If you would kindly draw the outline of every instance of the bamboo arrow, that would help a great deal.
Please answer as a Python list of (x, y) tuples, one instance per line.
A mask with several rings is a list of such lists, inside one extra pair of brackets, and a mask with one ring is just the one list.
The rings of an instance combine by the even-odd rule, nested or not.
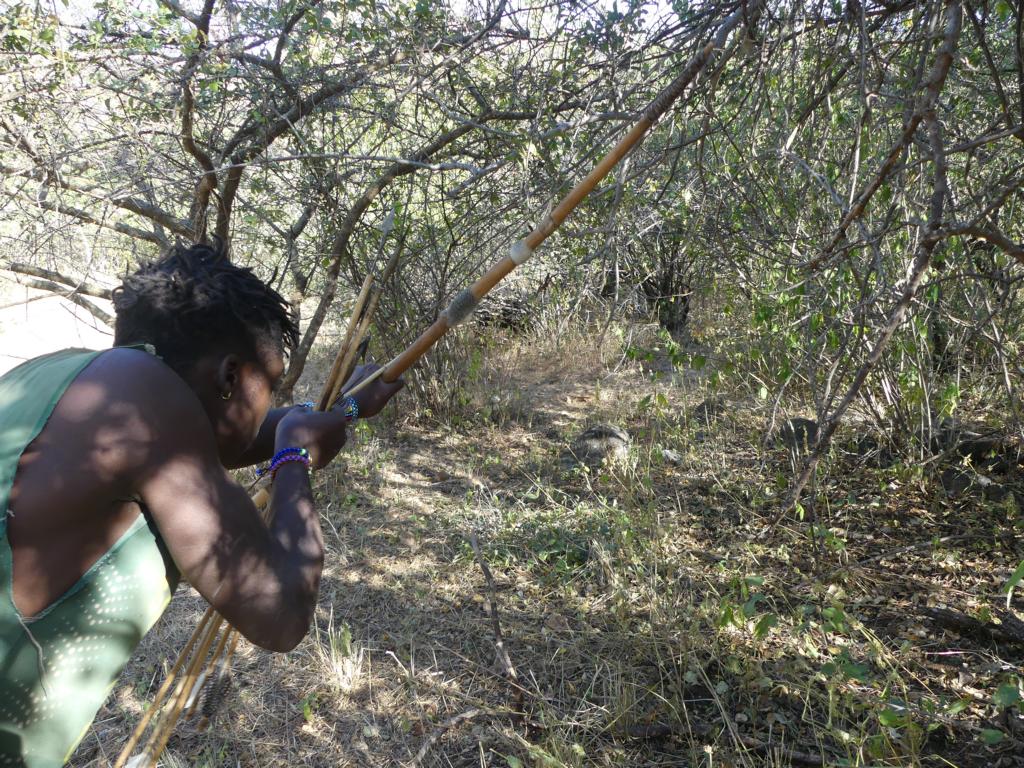
[(681, 73), (645, 109), (640, 119), (627, 134), (597, 165), (594, 169), (565, 196), (544, 220), (525, 237), (512, 245), (508, 254), (497, 262), (470, 286), (459, 293), (433, 323), (406, 349), (375, 374), (344, 393), (346, 396), (355, 394), (379, 376), (386, 382), (393, 382), (428, 352), (444, 334), (468, 318), (487, 294), (505, 277), (532, 257), (535, 251), (608, 174), (628, 152), (640, 143), (653, 125), (669, 108), (713, 58), (716, 51), (723, 49), (730, 33), (745, 19), (754, 18), (760, 7), (762, 0), (756, 0), (748, 6), (740, 8), (724, 21), (714, 39), (708, 42), (687, 64)]

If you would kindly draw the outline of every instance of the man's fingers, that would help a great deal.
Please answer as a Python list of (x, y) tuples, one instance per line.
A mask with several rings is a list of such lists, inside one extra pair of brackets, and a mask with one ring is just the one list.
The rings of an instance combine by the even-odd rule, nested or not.
[(354, 370), (347, 383), (349, 388), (371, 375), (381, 367), (377, 364), (371, 362), (370, 364), (360, 365)]

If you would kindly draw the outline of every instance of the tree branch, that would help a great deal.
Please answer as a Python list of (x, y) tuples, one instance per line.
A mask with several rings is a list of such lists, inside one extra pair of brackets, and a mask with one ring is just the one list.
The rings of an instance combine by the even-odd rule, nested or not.
[(286, 397), (301, 375), (305, 361), (336, 294), (338, 280), (343, 262), (349, 251), (351, 237), (366, 211), (383, 190), (398, 178), (413, 173), (427, 163), (433, 155), (479, 126), (494, 120), (517, 120), (534, 119), (536, 111), (504, 111), (498, 112), (482, 113), (443, 134), (407, 157), (392, 164), (366, 188), (349, 209), (340, 225), (330, 250), (331, 260), (325, 277), (326, 283), (323, 293), (297, 349), (293, 353), (289, 369), (281, 385), (282, 395)]
[[(279, 118), (265, 127), (261, 136), (261, 123), (253, 120), (243, 127), (228, 141), (220, 155), (222, 160), (230, 159), (233, 168), (237, 166), (237, 171), (229, 175), (221, 191), (221, 202), (215, 231), (224, 238), (229, 230), (232, 206), (245, 166), (305, 116), (313, 112), (328, 100), (354, 90), (369, 80), (372, 75), (385, 68), (405, 61), (409, 55), (405, 52), (390, 53), (381, 61), (335, 83), (327, 84), (303, 99), (297, 99), (288, 111), (278, 110)], [(452, 45), (462, 51), (496, 27), (504, 12), (507, 0), (501, 0), (483, 27), (475, 33), (438, 41), (433, 50)], [(273, 64), (280, 71), (281, 44), (302, 15), (321, 1), (317, 0), (307, 8), (296, 12), (286, 23), (285, 33), (279, 41)]]
[(850, 225), (863, 214), (873, 196), (889, 177), (926, 115), (932, 113), (953, 61), (953, 55), (961, 28), (958, 0), (954, 0), (949, 7), (957, 9), (955, 25), (950, 21), (926, 84), (925, 91), (911, 116), (905, 125), (899, 139), (889, 152), (872, 182), (863, 190), (842, 220), (832, 238), (819, 255), (807, 264), (808, 269), (817, 269), (828, 259), (845, 236)]
[(32, 198), (29, 202), (42, 208), (75, 218), (86, 223), (115, 231), (133, 238), (150, 242), (165, 248), (168, 242), (155, 233), (143, 230), (118, 222), (111, 222), (96, 217), (83, 209), (61, 203), (54, 202), (47, 199), (39, 200)]
[(84, 279), (80, 280), (63, 274), (57, 271), (18, 262), (12, 262), (1, 266), (5, 270), (22, 275), (35, 277), (66, 285), (68, 289), (80, 294), (107, 300), (111, 300), (111, 289)]
[(273, 64), (279, 71), (283, 51), (291, 32), (304, 15), (319, 5), (323, 0), (312, 0), (308, 5), (295, 11), (286, 21), (282, 28), (281, 34), (279, 35), (273, 58)]
[(90, 314), (109, 328), (113, 328), (115, 318), (111, 315), (84, 297), (75, 289), (60, 285), (51, 281), (32, 277), (22, 277), (16, 282), (27, 287), (48, 292), (65, 299), (87, 310)]
[(958, 235), (969, 235), (979, 240), (993, 244), (1024, 265), (1024, 244), (1017, 244), (1000, 231), (991, 229), (977, 225), (963, 224), (956, 224), (943, 230), (941, 234), (944, 237)]
[[(216, 187), (217, 179), (213, 164), (208, 154), (196, 144), (194, 137), (194, 98), (191, 86), (191, 80), (208, 42), (209, 27), (215, 0), (206, 0), (200, 17), (184, 16), (196, 25), (198, 40), (197, 49), (188, 57), (182, 79), (182, 112), (180, 136), (183, 148), (194, 158), (204, 172), (200, 178), (195, 194), (190, 217), (195, 239), (200, 240), (205, 238), (207, 210), (210, 196)], [(170, 4), (171, 0), (164, 0)]]
[[(935, 113), (934, 104), (938, 94), (937, 89), (930, 96), (931, 106), (922, 117), (927, 123), (935, 178), (927, 223), (909, 270), (906, 284), (899, 299), (892, 309), (886, 324), (839, 405), (823, 422), (815, 446), (790, 491), (781, 514), (785, 514), (796, 506), (819, 461), (829, 448), (832, 437), (845, 413), (858, 394), (871, 371), (876, 367), (896, 330), (902, 325), (927, 273), (935, 247), (941, 240), (941, 227), (945, 200), (948, 194), (947, 162), (941, 124)], [(955, 1), (948, 6), (945, 38), (937, 57), (936, 72), (940, 61), (945, 60), (942, 79), (948, 71), (961, 29), (961, 10), (959, 2)]]

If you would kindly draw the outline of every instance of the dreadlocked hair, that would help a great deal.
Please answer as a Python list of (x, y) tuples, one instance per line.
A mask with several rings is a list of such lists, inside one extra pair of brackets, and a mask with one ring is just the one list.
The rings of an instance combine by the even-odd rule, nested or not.
[(187, 247), (177, 246), (157, 260), (142, 264), (137, 271), (125, 277), (123, 284), (112, 292), (116, 315), (114, 345), (151, 344), (165, 363), (180, 373), (187, 372), (197, 361), (210, 352), (224, 350), (253, 356), (269, 344), (283, 353), (294, 348), (298, 340), (298, 328), (290, 307), (279, 293), (261, 281), (251, 270), (231, 264), (221, 241), (211, 244), (202, 243)]

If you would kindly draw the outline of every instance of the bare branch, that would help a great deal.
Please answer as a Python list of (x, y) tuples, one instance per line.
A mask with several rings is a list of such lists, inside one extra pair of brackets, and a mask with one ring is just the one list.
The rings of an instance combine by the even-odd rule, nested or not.
[(860, 194), (840, 223), (833, 237), (817, 257), (807, 264), (808, 269), (817, 269), (828, 259), (845, 236), (850, 225), (864, 213), (870, 200), (891, 174), (905, 150), (912, 140), (922, 120), (933, 111), (953, 61), (953, 55), (960, 32), (959, 2), (955, 0), (949, 8), (958, 8), (955, 27), (951, 22), (947, 27), (943, 42), (939, 48), (930, 74), (925, 83), (925, 90), (910, 118), (905, 125), (900, 137), (883, 161), (875, 178)]
[(142, 230), (120, 222), (109, 221), (105, 218), (98, 218), (89, 212), (79, 208), (46, 199), (39, 200), (31, 198), (30, 203), (51, 211), (75, 218), (86, 223), (114, 231), (136, 239), (151, 242), (162, 247), (166, 247), (168, 241), (151, 231)]
[(0, 267), (9, 271), (22, 275), (31, 276), (68, 286), (68, 290), (84, 295), (110, 300), (111, 296), (111, 289), (84, 279), (78, 279), (64, 275), (57, 271), (17, 262), (11, 262)]
[(87, 310), (90, 314), (109, 328), (114, 328), (114, 317), (104, 310), (84, 297), (75, 289), (47, 280), (26, 276), (18, 279), (18, 283), (27, 287), (43, 291), (65, 299)]
[(941, 236), (945, 237), (957, 235), (969, 235), (981, 241), (993, 244), (1024, 265), (1024, 244), (1015, 243), (1011, 239), (1001, 232), (978, 225), (964, 224), (955, 224), (942, 230)]
[[(928, 220), (908, 273), (908, 277), (900, 297), (890, 312), (887, 322), (863, 363), (858, 370), (843, 399), (823, 423), (813, 450), (804, 464), (800, 474), (792, 486), (782, 511), (783, 515), (796, 506), (819, 461), (827, 451), (838, 425), (864, 384), (868, 376), (879, 362), (892, 337), (905, 320), (907, 313), (921, 286), (931, 262), (933, 251), (941, 239), (941, 229), (945, 200), (948, 195), (947, 164), (941, 124), (935, 114), (934, 103), (939, 91), (935, 91), (931, 101), (932, 107), (922, 115), (928, 126), (934, 173), (934, 186), (929, 208)], [(961, 8), (959, 2), (954, 1), (948, 7), (945, 39), (938, 58), (945, 58), (947, 72), (961, 29)]]

